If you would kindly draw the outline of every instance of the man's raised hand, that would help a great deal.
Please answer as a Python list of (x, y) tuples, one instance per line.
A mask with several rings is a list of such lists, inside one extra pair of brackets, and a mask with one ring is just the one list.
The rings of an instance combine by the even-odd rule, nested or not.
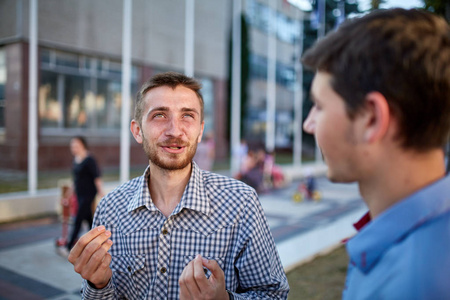
[[(216, 261), (202, 258), (199, 254), (197, 257), (186, 266), (181, 275), (179, 280), (180, 290), (180, 299), (184, 300), (187, 299), (229, 299), (229, 296), (225, 288), (225, 280), (224, 273)], [(211, 275), (208, 279), (205, 275), (204, 268), (205, 267), (211, 271)]]
[(109, 266), (111, 261), (111, 256), (108, 252), (113, 242), (108, 238), (111, 236), (111, 232), (106, 230), (104, 226), (101, 226), (94, 228), (82, 236), (70, 252), (68, 259), (74, 266), (74, 270), (78, 273), (94, 287), (98, 289), (104, 288), (108, 283), (112, 276), (112, 271)]

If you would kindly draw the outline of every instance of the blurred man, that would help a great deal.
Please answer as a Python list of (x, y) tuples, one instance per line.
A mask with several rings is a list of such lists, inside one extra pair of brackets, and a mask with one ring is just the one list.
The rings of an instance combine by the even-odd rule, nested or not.
[(141, 144), (149, 159), (149, 165), (142, 176), (125, 183), (102, 199), (96, 212), (93, 229), (82, 237), (69, 254), (69, 260), (86, 281), (83, 287), (83, 299), (94, 299), (286, 299), (289, 288), (283, 268), (256, 192), (242, 182), (202, 170), (192, 161), (204, 129), (203, 100), (198, 82), (181, 74), (169, 72), (157, 75), (145, 83), (138, 94), (134, 119), (131, 123), (131, 130), (136, 141)]
[(346, 244), (350, 260), (343, 299), (448, 299), (450, 295), (450, 178), (445, 176), (444, 150), (450, 127), (450, 28), (444, 20), (424, 11), (395, 9), (374, 12), (361, 18), (350, 20), (306, 52), (302, 60), (305, 65), (316, 71), (311, 93), (314, 105), (304, 123), (304, 130), (315, 135), (328, 167), (328, 177), (335, 182), (358, 182), (361, 194), (370, 212), (358, 224), (361, 231)]

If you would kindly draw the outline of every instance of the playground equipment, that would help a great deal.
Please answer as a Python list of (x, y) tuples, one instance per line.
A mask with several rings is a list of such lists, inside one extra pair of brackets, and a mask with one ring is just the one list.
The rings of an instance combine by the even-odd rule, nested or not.
[(316, 179), (312, 176), (307, 176), (305, 179), (300, 182), (297, 188), (292, 197), (294, 202), (302, 202), (303, 200), (320, 201), (321, 199), (321, 194), (316, 188)]

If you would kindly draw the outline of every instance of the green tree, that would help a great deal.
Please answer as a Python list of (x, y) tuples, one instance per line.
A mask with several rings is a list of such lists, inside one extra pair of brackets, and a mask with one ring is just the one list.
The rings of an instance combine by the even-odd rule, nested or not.
[(448, 0), (422, 0), (424, 4), (424, 8), (427, 10), (432, 12), (438, 15), (443, 16), (450, 24), (450, 1)]
[[(244, 121), (247, 114), (248, 108), (248, 95), (247, 90), (249, 79), (249, 72), (250, 68), (249, 61), (250, 56), (249, 43), (249, 39), (248, 26), (245, 14), (241, 14), (241, 82), (241, 88), (240, 92), (241, 104), (241, 113), (240, 117), (241, 129), (240, 135), (242, 136), (245, 131), (245, 125)], [(231, 115), (232, 93), (231, 89), (232, 67), (232, 59), (231, 54), (229, 58), (228, 79), (229, 77), (228, 86), (228, 107), (227, 116), (228, 124), (231, 125)], [(229, 53), (232, 53), (233, 41), (230, 32), (229, 47)], [(227, 139), (231, 141), (231, 131), (230, 133), (231, 126), (227, 126)]]
[[(340, 1), (332, 0), (324, 0), (326, 5), (325, 28), (325, 33), (335, 29), (337, 24), (337, 17), (334, 12), (337, 9), (339, 9), (339, 2), (344, 1), (345, 18), (346, 17), (351, 14), (360, 13), (357, 2), (356, 1), (338, 0)], [(313, 11), (309, 20), (305, 18), (304, 25), (304, 32), (303, 51), (305, 51), (312, 46), (317, 39), (317, 32), (318, 28), (317, 19), (318, 2), (323, 0), (315, 0), (313, 3)], [(314, 73), (304, 69), (303, 74), (303, 114), (303, 120), (305, 120), (312, 106), (312, 102), (310, 99), (309, 93)], [(304, 133), (304, 143), (312, 145), (314, 144), (314, 139), (312, 135), (306, 134)]]
[(386, 0), (371, 0), (371, 10), (379, 9), (381, 3), (382, 4), (386, 2)]

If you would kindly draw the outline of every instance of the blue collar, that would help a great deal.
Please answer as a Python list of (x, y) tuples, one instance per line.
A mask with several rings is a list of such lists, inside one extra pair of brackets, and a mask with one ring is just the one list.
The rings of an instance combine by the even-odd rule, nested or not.
[(347, 249), (350, 257), (351, 263), (355, 265), (364, 273), (368, 273), (375, 265), (384, 252), (397, 242), (401, 240), (418, 227), (427, 222), (445, 213), (450, 211), (450, 175), (435, 182), (404, 199), (391, 207), (369, 223), (354, 237), (349, 240), (347, 244)]

